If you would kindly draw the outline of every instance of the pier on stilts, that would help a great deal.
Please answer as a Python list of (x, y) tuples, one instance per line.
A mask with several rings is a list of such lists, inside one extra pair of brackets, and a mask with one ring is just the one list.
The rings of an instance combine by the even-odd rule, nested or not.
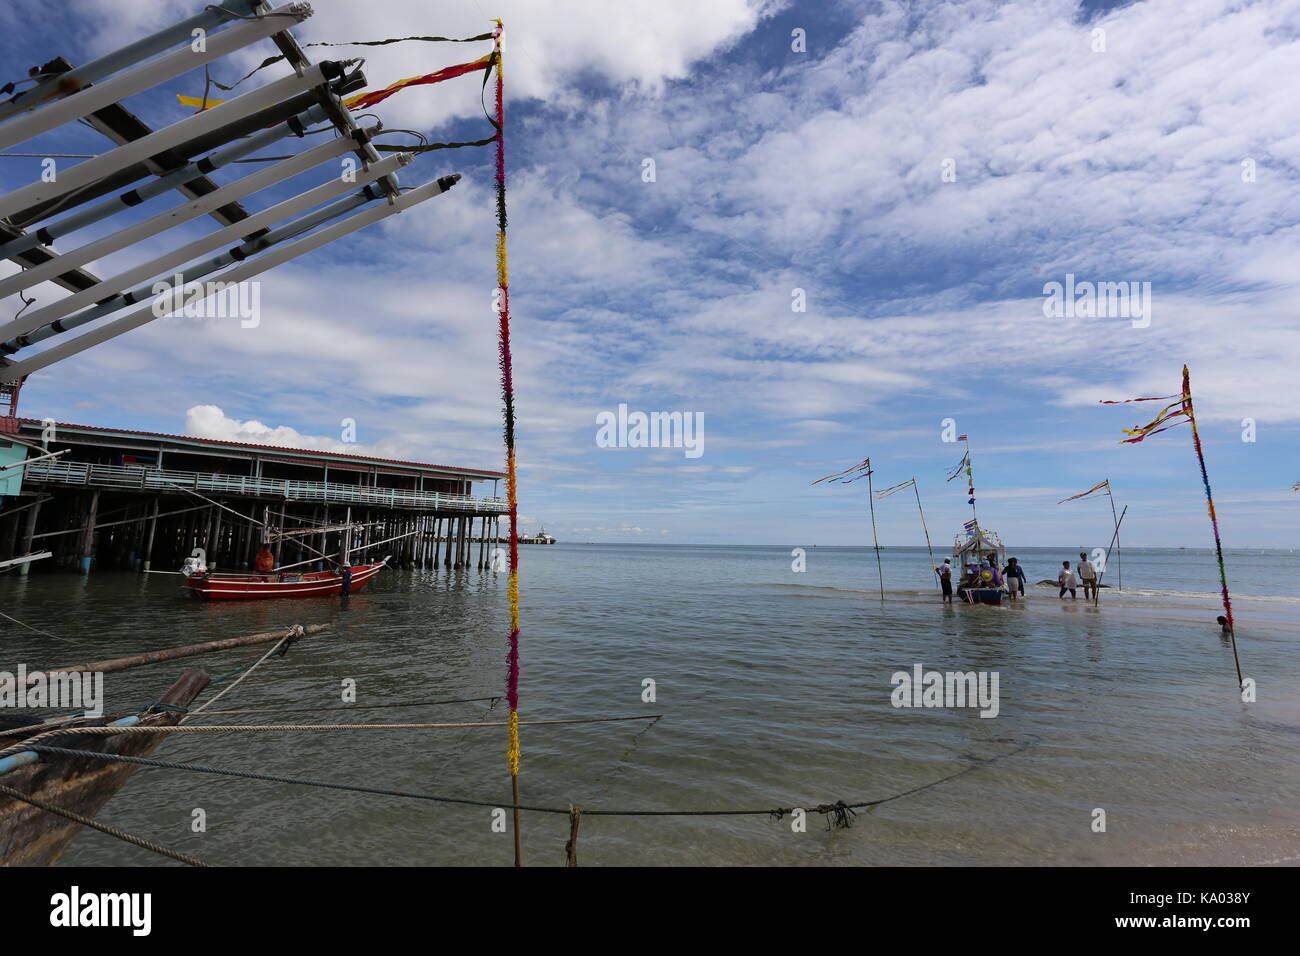
[[(5, 439), (27, 456), (20, 484), (8, 489), (0, 515), (0, 562), (47, 550), (53, 555), (44, 561), (21, 563), (17, 570), (57, 568), (88, 573), (95, 569), (174, 571), (199, 548), (209, 566), (226, 571), (247, 571), (263, 542), (264, 528), (295, 530), (296, 534), (270, 534), (268, 543), (279, 565), (325, 565), (326, 541), (346, 530), (348, 551), (355, 559), (378, 560), (391, 553), (391, 566), (490, 569), (507, 503), (494, 492), (504, 473), (353, 455), (12, 418)], [(59, 456), (35, 460), (53, 451)]]

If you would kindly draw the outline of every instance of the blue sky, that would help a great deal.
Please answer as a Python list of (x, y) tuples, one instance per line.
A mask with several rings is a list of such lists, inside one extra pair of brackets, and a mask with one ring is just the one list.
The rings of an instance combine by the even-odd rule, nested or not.
[[(1127, 505), (1126, 545), (1203, 546), (1211, 543), (1189, 432), (1181, 428), (1134, 447), (1116, 444), (1139, 413), (1096, 400), (1173, 393), (1188, 362), (1227, 545), (1293, 547), (1300, 496), (1297, 306), (1300, 151), (1300, 2), (1005, 3), (559, 2), (438, 3), (374, 0), (364, 5), (323, 2), (296, 32), (304, 41), (484, 33), (487, 13), (507, 20), (511, 250), (523, 515), (566, 540), (850, 545), (869, 540), (864, 487), (808, 484), (870, 455), (883, 485), (918, 476), (934, 538), (944, 542), (968, 515), (964, 490), (942, 480), (962, 449), (940, 441), (944, 418), (971, 436), (981, 520), (1012, 546), (1106, 544), (1109, 509), (1105, 501), (1054, 504), (1108, 476)], [(162, 320), (31, 377), (23, 411), (64, 420), (332, 448), (344, 418), (356, 419), (360, 443), (378, 454), (489, 468), (501, 463), (493, 298), (491, 151), (482, 149), (426, 154), (402, 176), (409, 185), (455, 170), (466, 178), (449, 194), (263, 277), (261, 325)], [(18, 2), (0, 9), (0, 59), (15, 72), (59, 54), (80, 62), (198, 9), (194, 2)], [(487, 136), (476, 78), (402, 92), (376, 109), (387, 128), (416, 128), (439, 140)], [(619, 407), (704, 414), (705, 451), (596, 447), (596, 414)], [(1151, 282), (1152, 319), (1044, 317), (1043, 286), (1070, 273), (1085, 282)], [(363, 57), (373, 86), (480, 55), (484, 45), (409, 44), (311, 52)], [(202, 92), (201, 70), (127, 102), (155, 127), (183, 117), (173, 94)], [(923, 544), (915, 509), (900, 495), (876, 509), (884, 544)], [(104, 147), (89, 130), (71, 129), (19, 149), (94, 153)], [(0, 185), (12, 189), (36, 178), (39, 160), (0, 159)], [(171, 234), (93, 266), (106, 273), (177, 241)], [(213, 71), (227, 83), (271, 52), (266, 42)], [(325, 178), (318, 170), (269, 195), (281, 199)], [(62, 251), (103, 233), (93, 227), (57, 243)], [(63, 294), (47, 284), (34, 290), (41, 305)], [(793, 30), (805, 31), (806, 53), (792, 50)], [(1255, 441), (1242, 441), (1244, 418), (1255, 420)]]

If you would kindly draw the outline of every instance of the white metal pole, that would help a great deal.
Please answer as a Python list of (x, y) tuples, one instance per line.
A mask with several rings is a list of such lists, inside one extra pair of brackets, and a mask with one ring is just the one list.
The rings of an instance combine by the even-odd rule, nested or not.
[[(147, 200), (160, 195), (232, 163), (292, 134), (294, 126), (288, 120), (253, 136), (239, 140), (202, 158), (144, 184), (48, 224), (34, 232), (0, 244), (0, 258), (9, 258), (42, 244), (46, 244)], [(324, 107), (319, 104), (293, 117), (300, 129), (327, 119)]]
[[(356, 142), (350, 137), (336, 137), (285, 160), (266, 167), (193, 200), (64, 253), (53, 259), (0, 280), (0, 297), (8, 296), (77, 267), (101, 258), (208, 213), (310, 169), (325, 161), (356, 148)], [(252, 231), (243, 220), (238, 223), (241, 236)], [(352, 184), (344, 184), (345, 191)], [(8, 331), (0, 328), (0, 335)]]
[(142, 161), (180, 143), (204, 134), (337, 77), (342, 70), (337, 64), (327, 61), (309, 68), (302, 76), (290, 75), (205, 111), (192, 115), (167, 127), (72, 166), (58, 173), (56, 182), (39, 181), (0, 197), (0, 217), (61, 196)]
[(264, 17), (247, 20), (205, 38), (199, 50), (192, 44), (153, 61), (138, 66), (103, 82), (79, 89), (75, 94), (0, 124), (0, 149), (6, 149), (134, 95), (283, 30), (311, 15), (310, 4), (290, 3), (272, 11)]
[[(224, 243), (310, 208), (353, 185), (337, 178), (123, 273), (103, 280), (97, 285), (59, 300), (11, 324), (25, 330), (0, 345), (0, 353), (12, 354), (22, 348), (115, 312), (150, 295), (150, 287), (146, 286), (106, 299), (104, 294), (117, 292), (126, 286), (166, 272)], [(358, 205), (381, 197), (376, 189), (369, 195), (364, 191), (249, 240), (208, 261), (186, 267), (181, 283), (192, 281), (354, 209)], [(411, 154), (399, 152), (357, 175), (357, 182), (363, 184), (379, 178), (412, 161)], [(94, 302), (94, 307), (65, 319), (72, 311)]]
[(158, 54), (181, 42), (192, 43), (194, 29), (210, 30), (228, 21), (254, 14), (253, 5), (249, 0), (224, 0), (222, 6), (210, 5), (202, 12), (97, 59), (43, 81), (0, 104), (0, 120), (29, 111), (48, 101), (73, 93), (122, 69), (132, 66)]
[[(218, 280), (224, 283), (237, 283), (316, 249), (366, 226), (400, 212), (446, 191), (454, 181), (454, 177), (442, 177), (383, 202), (370, 205), (345, 220), (311, 234), (295, 242), (275, 248), (221, 274)], [(158, 318), (151, 304), (80, 335), (68, 342), (62, 342), (31, 358), (0, 369), (0, 382), (12, 381), (143, 325)]]

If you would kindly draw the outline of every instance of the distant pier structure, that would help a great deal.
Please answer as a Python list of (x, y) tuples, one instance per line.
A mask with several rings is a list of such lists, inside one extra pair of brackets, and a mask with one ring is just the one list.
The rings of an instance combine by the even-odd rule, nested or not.
[[(175, 570), (197, 549), (202, 549), (209, 565), (225, 570), (250, 570), (255, 553), (265, 541), (275, 554), (277, 566), (310, 561), (326, 551), (327, 535), (347, 525), (350, 557), (375, 561), (391, 553), (393, 564), (411, 567), (488, 567), (493, 559), (491, 545), (501, 539), (500, 516), (509, 510), (496, 491), (503, 472), (377, 458), (359, 454), (320, 451), (0, 416), (0, 566), (26, 555), (51, 552), (47, 559), (19, 563), (14, 572), (60, 568), (89, 573), (92, 569)], [(273, 531), (320, 527), (320, 533), (280, 535)]]

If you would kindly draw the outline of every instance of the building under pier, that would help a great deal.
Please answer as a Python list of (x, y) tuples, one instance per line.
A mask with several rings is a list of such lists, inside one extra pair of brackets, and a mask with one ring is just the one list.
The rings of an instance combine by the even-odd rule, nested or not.
[[(499, 518), (508, 507), (496, 494), (503, 472), (386, 459), (357, 454), (309, 450), (9, 417), (0, 421), (0, 561), (49, 550), (51, 557), (30, 563), (32, 568), (174, 570), (197, 548), (203, 550), (209, 566), (231, 571), (250, 570), (254, 554), (267, 541), (280, 565), (309, 561), (326, 550), (328, 529), (349, 525), (348, 546), (353, 560), (377, 560), (391, 553), (395, 564), (426, 567), (486, 567), (492, 558), (490, 544), (500, 538)], [(282, 537), (266, 530), (321, 528), (321, 532)]]

